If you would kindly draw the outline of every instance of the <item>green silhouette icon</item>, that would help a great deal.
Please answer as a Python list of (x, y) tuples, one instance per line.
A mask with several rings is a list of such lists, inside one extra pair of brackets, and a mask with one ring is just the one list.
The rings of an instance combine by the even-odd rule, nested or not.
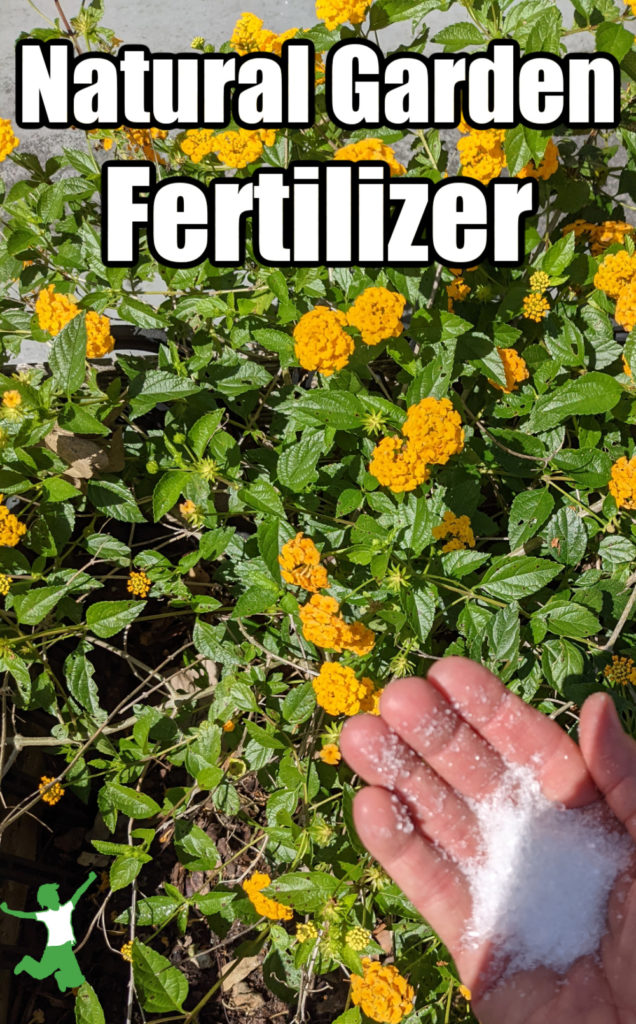
[(54, 975), (61, 992), (74, 988), (86, 982), (73, 950), (76, 941), (72, 925), (72, 914), (79, 900), (95, 879), (97, 875), (92, 871), (85, 882), (77, 890), (68, 902), (60, 905), (58, 885), (53, 883), (40, 886), (37, 895), (37, 901), (42, 910), (33, 912), (25, 912), (10, 910), (5, 902), (0, 904), (0, 910), (14, 917), (40, 921), (46, 926), (48, 933), (48, 942), (41, 960), (37, 961), (32, 956), (26, 956), (14, 967), (14, 974), (18, 975), (25, 971), (35, 979), (40, 980)]

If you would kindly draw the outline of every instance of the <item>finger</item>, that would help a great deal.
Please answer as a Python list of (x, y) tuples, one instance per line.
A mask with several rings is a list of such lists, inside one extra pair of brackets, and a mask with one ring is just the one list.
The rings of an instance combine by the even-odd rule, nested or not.
[(394, 795), (381, 788), (370, 787), (362, 790), (355, 797), (353, 808), (355, 825), (360, 839), (371, 854), (378, 861), (440, 937), (455, 958), (459, 971), (469, 987), (473, 987), (488, 954), (486, 949), (462, 949), (462, 939), (471, 910), (471, 902), (467, 884), (458, 867), (431, 844), (412, 825), (409, 831), (405, 809)]
[(505, 761), (531, 766), (546, 797), (572, 807), (584, 805), (597, 800), (599, 795), (576, 743), (553, 721), (531, 707), (504, 687), (502, 683), (484, 667), (467, 659), (455, 656), (439, 660), (429, 672), (427, 677), (447, 698), (455, 710), (489, 742)]
[(392, 682), (383, 692), (380, 704), (381, 719), (394, 731), (434, 769), (435, 773), (458, 792), (469, 798), (480, 799), (497, 787), (506, 768), (502, 758), (486, 740), (453, 709), (446, 698), (431, 682), (418, 678), (407, 678)]
[(636, 840), (636, 742), (623, 730), (611, 696), (605, 693), (596, 693), (587, 698), (581, 710), (579, 730), (580, 749), (593, 779), (615, 814), (623, 823), (634, 840)]
[(353, 717), (346, 724), (340, 736), (340, 749), (350, 767), (370, 785), (381, 786), (396, 792), (407, 807), (412, 820), (422, 833), (442, 846), (451, 857), (458, 861), (476, 856), (479, 849), (477, 826), (474, 814), (454, 789), (445, 783), (396, 733), (391, 731), (383, 720), (373, 715)]

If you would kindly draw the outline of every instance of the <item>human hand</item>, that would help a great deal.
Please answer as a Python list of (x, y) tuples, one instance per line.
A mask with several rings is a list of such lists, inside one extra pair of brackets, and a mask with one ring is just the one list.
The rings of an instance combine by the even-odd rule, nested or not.
[[(354, 819), (360, 839), (416, 906), (452, 953), (462, 980), (473, 991), (472, 1007), (484, 1024), (636, 1024), (636, 844), (626, 868), (616, 876), (608, 904), (607, 925), (597, 956), (581, 956), (563, 976), (546, 966), (505, 975), (491, 940), (468, 946), (464, 940), (472, 912), (471, 892), (462, 865), (477, 853), (479, 836), (475, 816), (466, 800), (479, 800), (496, 790), (508, 763), (532, 766), (544, 797), (572, 808), (603, 807), (609, 829), (620, 829), (617, 818), (636, 842), (636, 742), (623, 732), (610, 695), (595, 693), (582, 706), (579, 731), (580, 747), (554, 722), (516, 697), (483, 667), (464, 658), (450, 657), (437, 662), (426, 679), (402, 679), (389, 684), (380, 701), (380, 717), (361, 715), (347, 721), (341, 736), (341, 750), (348, 763), (369, 785), (355, 796)], [(403, 819), (405, 807), (414, 826)], [(392, 731), (398, 736), (386, 745)]]

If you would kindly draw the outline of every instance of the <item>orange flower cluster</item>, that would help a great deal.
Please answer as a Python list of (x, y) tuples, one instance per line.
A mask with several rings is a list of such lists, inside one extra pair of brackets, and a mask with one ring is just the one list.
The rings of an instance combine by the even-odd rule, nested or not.
[(347, 322), (346, 315), (340, 311), (331, 309), (325, 306), (318, 306), (303, 315), (294, 329), (295, 353), (300, 365), (307, 370), (316, 370), (326, 376), (345, 367), (354, 351), (354, 341), (343, 329)]
[(335, 598), (320, 594), (314, 594), (308, 603), (300, 608), (299, 613), (305, 639), (319, 647), (339, 652), (348, 651), (362, 657), (369, 653), (374, 648), (376, 634), (361, 623), (347, 624), (339, 613), (340, 604)]
[(333, 766), (337, 765), (341, 760), (341, 753), (336, 743), (328, 743), (323, 746), (319, 752), (319, 756), (322, 761), (327, 764)]
[(458, 126), (460, 131), (468, 133), (458, 141), (457, 146), (460, 157), (462, 175), (478, 180), (483, 184), (487, 184), (493, 179), (498, 177), (507, 164), (504, 148), (505, 131), (497, 129), (478, 130), (469, 127), (463, 119)]
[(53, 777), (42, 776), (38, 787), (42, 800), (46, 803), (52, 806), (56, 804), (61, 800), (65, 793), (65, 789), (57, 782), (55, 782)]
[(327, 587), (329, 583), (326, 569), (320, 563), (320, 553), (311, 539), (304, 537), (303, 533), (299, 531), (294, 539), (284, 545), (278, 558), (282, 577), (287, 583), (298, 586), (310, 592), (315, 593)]
[(87, 343), (86, 344), (86, 353), (87, 357), (92, 359), (99, 358), (112, 351), (115, 345), (115, 340), (110, 332), (110, 319), (93, 311), (88, 311), (85, 318)]
[[(16, 518), (5, 505), (0, 504), (0, 547), (14, 547), (18, 545), (22, 536), (26, 535), (27, 527)], [(0, 493), (0, 502), (2, 502), (4, 495)]]
[(636, 509), (636, 454), (629, 460), (623, 456), (616, 461), (612, 467), (609, 485), (609, 491), (616, 501), (618, 508)]
[(230, 47), (241, 56), (256, 52), (266, 52), (281, 56), (283, 42), (293, 38), (298, 32), (298, 28), (291, 28), (280, 34), (263, 28), (264, 20), (252, 13), (245, 12), (236, 23), (230, 41)]
[(37, 315), (40, 329), (46, 331), (52, 335), (57, 335), (79, 312), (79, 308), (71, 296), (54, 292), (56, 287), (52, 284), (39, 293), (35, 306), (35, 311)]
[(365, 956), (362, 960), (364, 976), (351, 974), (351, 996), (353, 1004), (360, 1007), (365, 1015), (379, 1024), (399, 1024), (403, 1017), (411, 1012), (415, 993), (413, 988), (393, 965), (385, 966)]
[(636, 666), (632, 658), (624, 657), (613, 655), (611, 663), (605, 666), (603, 674), (611, 683), (618, 685), (627, 685), (628, 683), (636, 686)]
[(388, 486), (396, 493), (412, 490), (429, 478), (429, 465), (444, 465), (452, 455), (462, 451), (464, 443), (464, 432), (461, 425), (461, 419), (449, 400), (428, 397), (408, 409), (405, 425), (401, 429), (406, 441), (399, 438), (384, 438), (374, 449), (369, 470), (383, 486)]
[(398, 337), (402, 334), (404, 327), (401, 320), (407, 300), (402, 294), (392, 292), (382, 287), (369, 287), (357, 297), (347, 314), (348, 323), (360, 331), (363, 343), (374, 347), (384, 340)]
[(368, 161), (384, 161), (389, 165), (391, 176), (400, 176), (406, 174), (406, 169), (397, 159), (392, 149), (378, 138), (367, 138), (341, 147), (334, 154), (333, 159), (355, 162)]
[(186, 132), (186, 136), (180, 144), (180, 148), (194, 163), (198, 163), (212, 153), (216, 153), (219, 161), (232, 168), (240, 169), (260, 158), (264, 147), (273, 145), (276, 134), (274, 130), (250, 130), (240, 129), (216, 134), (208, 129), (191, 129)]
[(506, 387), (493, 380), (488, 381), (496, 388), (507, 394), (509, 394), (516, 390), (518, 384), (529, 378), (529, 372), (525, 360), (512, 348), (498, 348), (497, 350), (502, 362), (506, 379)]
[(251, 877), (242, 883), (242, 887), (256, 910), (260, 915), (271, 920), (292, 920), (294, 911), (278, 902), (262, 894), (262, 890), (271, 884), (271, 878), (267, 873), (255, 872)]
[(475, 547), (475, 539), (470, 519), (466, 514), (458, 517), (448, 509), (444, 514), (442, 523), (432, 529), (432, 535), (437, 540), (442, 540), (448, 537), (451, 538), (443, 545), (442, 552), (447, 552)]
[(130, 573), (127, 583), (127, 591), (136, 598), (144, 599), (147, 597), (152, 585), (152, 582), (145, 572), (132, 570)]
[(325, 22), (326, 28), (330, 31), (342, 24), (348, 22), (353, 25), (360, 24), (365, 20), (366, 13), (371, 4), (372, 0), (316, 0), (316, 16)]
[(610, 220), (595, 224), (580, 218), (562, 228), (563, 235), (573, 230), (577, 241), (583, 236), (588, 236), (591, 254), (597, 256), (612, 244), (618, 244), (623, 245), (626, 237), (634, 235), (634, 228), (626, 222)]
[(16, 409), (22, 404), (22, 398), (20, 392), (16, 390), (9, 390), (4, 392), (2, 399), (2, 404), (5, 409)]
[[(340, 715), (352, 716), (361, 712), (378, 713), (377, 707), (378, 701), (375, 697), (373, 681), (366, 677), (358, 679), (351, 668), (335, 662), (327, 662), (322, 664), (319, 675), (311, 681), (318, 705), (333, 716)], [(340, 756), (336, 746), (332, 744), (338, 754), (338, 761)], [(333, 764), (338, 762), (331, 760), (327, 762)]]
[(536, 322), (540, 322), (550, 310), (549, 301), (543, 295), (538, 292), (532, 292), (523, 298), (523, 317)]
[(465, 282), (462, 271), (452, 271), (456, 276), (453, 281), (446, 286), (446, 290), (448, 298), (448, 311), (453, 313), (454, 301), (464, 301), (471, 291), (471, 287)]
[(13, 131), (11, 120), (0, 118), (0, 162), (3, 162), (6, 158), (19, 144), (19, 140), (15, 135)]
[(632, 254), (623, 249), (613, 254), (608, 254), (600, 264), (594, 278), (594, 287), (605, 293), (611, 298), (618, 299), (622, 290), (636, 278), (636, 254)]
[(544, 155), (538, 165), (532, 160), (517, 172), (517, 177), (522, 178), (530, 177), (542, 180), (546, 180), (552, 176), (558, 169), (558, 160), (559, 154), (558, 149), (551, 138), (547, 144)]

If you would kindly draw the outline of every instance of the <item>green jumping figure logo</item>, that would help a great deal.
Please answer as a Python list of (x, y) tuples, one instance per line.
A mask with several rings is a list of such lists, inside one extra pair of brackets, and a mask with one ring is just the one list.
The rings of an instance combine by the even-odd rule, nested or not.
[(40, 980), (54, 975), (61, 992), (80, 986), (85, 980), (73, 950), (76, 941), (72, 925), (72, 914), (79, 900), (96, 878), (96, 874), (92, 871), (85, 882), (77, 890), (68, 902), (60, 905), (59, 894), (59, 885), (53, 883), (40, 886), (37, 895), (37, 902), (42, 910), (33, 912), (25, 912), (10, 910), (5, 902), (0, 904), (0, 910), (14, 917), (40, 921), (46, 926), (48, 933), (47, 945), (41, 960), (37, 961), (32, 956), (26, 956), (14, 967), (14, 974), (18, 975), (25, 971), (35, 979)]

